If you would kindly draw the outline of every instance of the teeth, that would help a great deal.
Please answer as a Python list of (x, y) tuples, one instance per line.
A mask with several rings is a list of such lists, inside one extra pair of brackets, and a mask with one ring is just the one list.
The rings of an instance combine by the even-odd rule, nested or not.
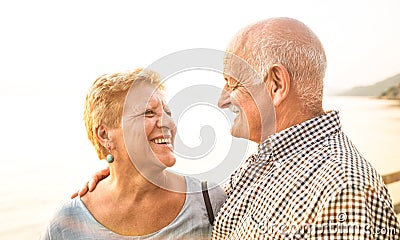
[(158, 144), (171, 143), (171, 139), (169, 138), (162, 138), (160, 139), (151, 140), (155, 143)]
[(235, 105), (231, 104), (229, 106), (229, 110), (234, 113), (236, 114), (239, 113), (239, 110)]

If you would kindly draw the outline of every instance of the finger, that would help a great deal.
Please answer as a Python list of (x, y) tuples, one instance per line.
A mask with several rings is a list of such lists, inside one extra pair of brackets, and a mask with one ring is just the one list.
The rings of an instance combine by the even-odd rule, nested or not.
[(99, 181), (102, 180), (110, 175), (110, 169), (108, 168), (101, 170), (95, 175), (97, 176)]
[(88, 189), (88, 184), (85, 184), (83, 188), (80, 189), (78, 193), (79, 197), (81, 197), (85, 195), (87, 193)]
[(71, 194), (71, 199), (72, 199), (78, 196), (78, 191), (76, 192), (72, 195)]
[(88, 186), (89, 188), (89, 192), (93, 191), (96, 187), (99, 181), (103, 180), (104, 179), (109, 176), (110, 172), (109, 168), (107, 168), (99, 171), (94, 175), (93, 176), (89, 182)]
[(97, 175), (94, 175), (88, 183), (87, 188), (88, 186), (88, 191), (91, 192), (94, 190), (99, 180)]

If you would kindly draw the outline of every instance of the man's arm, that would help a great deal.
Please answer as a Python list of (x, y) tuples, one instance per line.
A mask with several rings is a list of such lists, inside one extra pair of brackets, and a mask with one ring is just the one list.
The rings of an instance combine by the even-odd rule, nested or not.
[(100, 181), (104, 179), (109, 176), (110, 172), (109, 168), (106, 168), (95, 173), (89, 181), (77, 192), (75, 192), (72, 196), (71, 194), (71, 199), (76, 197), (79, 196), (81, 197), (85, 195), (88, 191), (90, 192), (94, 190), (98, 183)]

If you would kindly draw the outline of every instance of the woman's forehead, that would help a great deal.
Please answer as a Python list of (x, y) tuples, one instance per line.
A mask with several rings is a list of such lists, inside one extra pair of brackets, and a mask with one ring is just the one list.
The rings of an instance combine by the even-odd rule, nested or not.
[(142, 110), (148, 107), (156, 107), (160, 104), (165, 105), (165, 96), (163, 92), (154, 87), (150, 86), (144, 86), (146, 87), (141, 87), (133, 90), (127, 97), (127, 99), (126, 104), (132, 108), (136, 110)]
[(139, 84), (137, 85), (132, 87), (129, 91), (127, 97), (133, 100), (142, 102), (146, 102), (153, 98), (163, 98), (164, 96), (163, 92), (157, 86), (148, 84)]
[(151, 105), (157, 105), (161, 103), (161, 104), (165, 105), (165, 97), (164, 93), (158, 90), (156, 90), (150, 97), (148, 101), (148, 104)]

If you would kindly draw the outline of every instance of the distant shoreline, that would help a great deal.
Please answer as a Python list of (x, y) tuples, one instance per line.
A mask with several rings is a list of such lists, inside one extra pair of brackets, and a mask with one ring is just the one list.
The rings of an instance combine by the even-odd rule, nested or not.
[(365, 97), (372, 96), (383, 99), (400, 100), (400, 74), (391, 77), (384, 80), (368, 86), (358, 86), (332, 95), (341, 96), (363, 96)]
[(384, 92), (378, 97), (382, 99), (396, 100), (400, 100), (400, 83), (396, 86), (394, 86), (390, 88)]

